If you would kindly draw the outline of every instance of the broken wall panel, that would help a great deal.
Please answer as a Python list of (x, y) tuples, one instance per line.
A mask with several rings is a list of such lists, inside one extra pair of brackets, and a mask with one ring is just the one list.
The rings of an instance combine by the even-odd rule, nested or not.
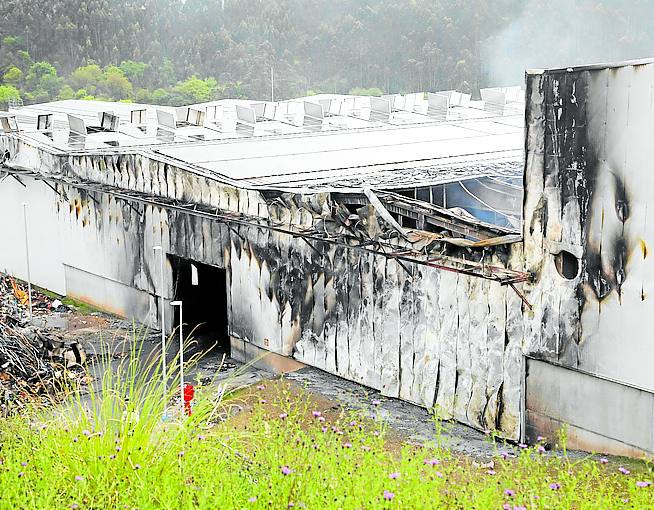
[[(272, 313), (262, 322), (262, 312), (240, 313), (235, 303), (229, 333), (261, 346), (263, 340), (251, 336), (276, 329), (278, 320), (282, 331), (296, 331), (286, 339), (292, 343), (277, 349), (269, 343), (266, 348), (380, 390), (384, 395), (395, 396), (429, 407), (436, 401), (443, 409), (443, 416), (454, 416), (461, 421), (482, 429), (491, 429), (506, 424), (510, 427), (508, 437), (518, 438), (521, 338), (512, 338), (510, 351), (505, 350), (507, 311), (511, 307), (511, 318), (519, 322), (522, 303), (518, 296), (498, 283), (426, 267), (409, 264), (408, 271), (394, 260), (383, 256), (361, 253), (339, 247), (315, 251), (305, 243), (293, 243), (288, 246), (288, 265), (292, 269), (279, 272), (277, 314)], [(254, 307), (255, 295), (265, 299), (265, 292), (254, 289), (255, 281), (243, 273), (266, 265), (268, 257), (281, 257), (281, 253), (253, 243), (247, 251), (231, 246), (231, 300), (249, 301)], [(507, 370), (516, 370), (513, 379), (518, 388), (505, 403), (502, 389)], [(256, 264), (244, 262), (244, 256), (257, 259)], [(255, 329), (248, 320), (258, 324)]]
[[(344, 243), (334, 244), (246, 224), (232, 224), (161, 205), (139, 202), (100, 191), (91, 195), (72, 186), (64, 186), (70, 194), (59, 214), (61, 223), (66, 225), (69, 264), (130, 288), (139, 301), (137, 319), (157, 324), (160, 316), (159, 259), (151, 246), (160, 243), (168, 254), (226, 269), (229, 335), (268, 350), (306, 362), (340, 376), (429, 408), (438, 404), (442, 417), (455, 417), (482, 430), (499, 424), (504, 436), (518, 438), (519, 399), (501, 389), (522, 355), (519, 348), (497, 352), (502, 326), (508, 336), (507, 310), (518, 320), (522, 303), (497, 282), (393, 258), (385, 254), (357, 250)], [(194, 207), (216, 207), (246, 216), (268, 217), (282, 225), (308, 228), (325, 219), (324, 228), (357, 235), (355, 229), (338, 224), (331, 216), (337, 207), (327, 194), (304, 195), (288, 194), (269, 200), (256, 192), (240, 190), (202, 177), (186, 175), (182, 169), (138, 155), (82, 155), (51, 160), (50, 172), (62, 171), (66, 176), (86, 176), (134, 193), (137, 189), (162, 198), (193, 202)], [(380, 235), (385, 227), (377, 218), (373, 208), (362, 207), (368, 234)], [(478, 261), (481, 254), (449, 245), (448, 256), (469, 256)], [(168, 301), (173, 297), (172, 267), (167, 263), (165, 296)], [(489, 356), (491, 335), (484, 322), (496, 324), (493, 356)], [(508, 268), (506, 252), (498, 251), (493, 263)], [(405, 240), (398, 246), (411, 250), (412, 244)], [(502, 302), (490, 307), (490, 295)], [(420, 241), (421, 251), (432, 241)], [(491, 256), (497, 248), (485, 248)], [(168, 314), (168, 327), (172, 325), (172, 314)], [(150, 176), (132, 175), (137, 170)], [(514, 260), (510, 268), (521, 267)]]

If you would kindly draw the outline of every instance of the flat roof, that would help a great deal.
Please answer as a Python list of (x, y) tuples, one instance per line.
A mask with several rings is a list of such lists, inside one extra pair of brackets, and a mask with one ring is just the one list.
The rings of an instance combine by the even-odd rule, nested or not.
[[(485, 101), (472, 101), (469, 96), (450, 91), (429, 95), (421, 93), (372, 98), (360, 96), (323, 95), (273, 103), (239, 100), (224, 100), (178, 108), (139, 104), (70, 100), (22, 107), (8, 112), (16, 117), (20, 131), (3, 136), (18, 136), (25, 142), (59, 154), (144, 153), (153, 158), (177, 163), (185, 169), (245, 188), (296, 190), (327, 190), (368, 187), (391, 189), (429, 185), (488, 175), (521, 175), (523, 157), (524, 99), (518, 88), (482, 90)], [(116, 117), (114, 128), (97, 132), (104, 112)], [(37, 130), (37, 116), (52, 114), (48, 129)], [(83, 131), (69, 123), (69, 114), (82, 121)], [(134, 111), (142, 112), (135, 121)]]

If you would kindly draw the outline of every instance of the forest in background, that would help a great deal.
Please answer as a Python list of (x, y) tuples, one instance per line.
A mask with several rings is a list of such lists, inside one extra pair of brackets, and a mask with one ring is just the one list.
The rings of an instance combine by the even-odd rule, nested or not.
[(654, 0), (635, 0), (625, 3), (615, 0), (529, 0), (318, 0), (3, 0), (0, 4), (0, 106), (14, 96), (31, 103), (74, 98), (130, 101), (163, 104), (186, 104), (228, 97), (270, 99), (270, 69), (274, 68), (276, 100), (323, 92), (371, 94), (455, 89), (476, 93), (481, 86), (519, 84), (524, 67), (558, 64), (567, 65), (595, 59), (633, 58), (654, 54), (649, 26)]

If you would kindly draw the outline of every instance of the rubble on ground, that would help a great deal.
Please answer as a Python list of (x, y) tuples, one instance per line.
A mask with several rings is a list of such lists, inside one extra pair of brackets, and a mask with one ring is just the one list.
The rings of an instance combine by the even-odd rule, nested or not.
[[(61, 335), (52, 330), (35, 326), (29, 316), (28, 297), (26, 288), (10, 276), (0, 273), (0, 415), (7, 413), (10, 406), (21, 407), (29, 400), (47, 403), (66, 383), (71, 376), (75, 377), (71, 371), (85, 363), (86, 354), (78, 343), (65, 340)], [(33, 318), (68, 309), (59, 300), (50, 298), (37, 291), (32, 290)]]

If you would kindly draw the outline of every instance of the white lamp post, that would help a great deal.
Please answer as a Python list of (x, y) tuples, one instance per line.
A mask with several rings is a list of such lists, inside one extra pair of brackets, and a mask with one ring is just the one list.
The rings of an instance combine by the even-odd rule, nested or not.
[(167, 393), (166, 348), (165, 316), (165, 284), (164, 261), (164, 252), (162, 246), (155, 246), (152, 250), (160, 252), (160, 260), (161, 282), (160, 286), (161, 300), (161, 329), (162, 367), (163, 389), (164, 400)]
[(179, 349), (180, 382), (180, 392), (181, 406), (182, 420), (185, 412), (184, 405), (184, 356), (183, 333), (183, 310), (182, 301), (175, 301), (171, 302), (171, 306), (179, 306), (179, 340), (180, 344)]
[(24, 226), (25, 244), (26, 265), (27, 271), (28, 294), (29, 310), (29, 317), (31, 321), (33, 314), (32, 299), (31, 280), (30, 267), (29, 246), (28, 237), (27, 214), (27, 208), (28, 204), (25, 202), (22, 203), (23, 211)]

